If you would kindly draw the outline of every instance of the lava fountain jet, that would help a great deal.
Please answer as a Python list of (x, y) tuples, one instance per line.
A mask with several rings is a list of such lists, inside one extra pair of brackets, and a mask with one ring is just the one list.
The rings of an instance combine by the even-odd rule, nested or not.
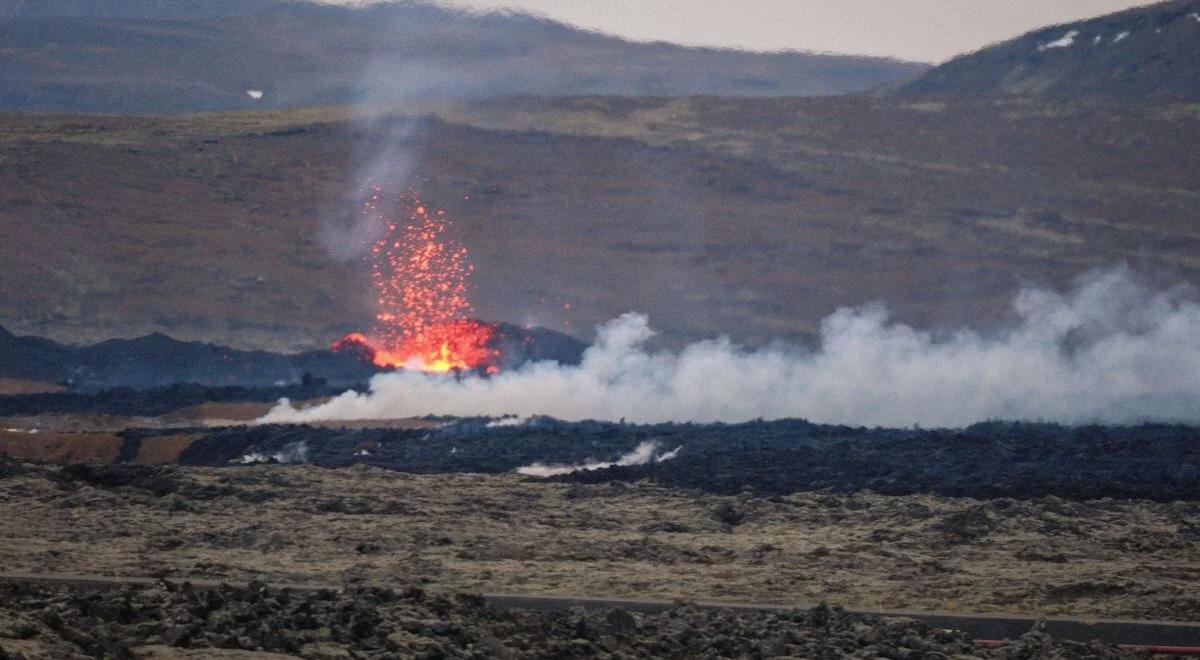
[(470, 318), (471, 310), (466, 281), (473, 270), (467, 249), (454, 239), (450, 221), (442, 210), (432, 211), (417, 198), (397, 200), (397, 208), (408, 208), (406, 221), (398, 221), (380, 210), (381, 192), (377, 189), (364, 206), (364, 213), (375, 216), (384, 225), (385, 233), (371, 247), (372, 280), (377, 293), (377, 313), (370, 334), (352, 333), (332, 345), (334, 350), (355, 351), (379, 367), (416, 369), (439, 373), (475, 370), (489, 374), (497, 371), (498, 352), (489, 346), (495, 330), (492, 326)]

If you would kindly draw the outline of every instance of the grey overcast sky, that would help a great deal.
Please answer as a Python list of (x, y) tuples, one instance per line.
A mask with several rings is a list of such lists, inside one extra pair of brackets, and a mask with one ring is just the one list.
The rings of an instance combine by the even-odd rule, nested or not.
[(1149, 2), (1122, 0), (442, 0), (442, 4), (477, 9), (520, 9), (576, 25), (638, 40), (664, 40), (684, 44), (769, 50), (790, 49), (887, 56), (935, 63), (1042, 26), (1096, 16)]

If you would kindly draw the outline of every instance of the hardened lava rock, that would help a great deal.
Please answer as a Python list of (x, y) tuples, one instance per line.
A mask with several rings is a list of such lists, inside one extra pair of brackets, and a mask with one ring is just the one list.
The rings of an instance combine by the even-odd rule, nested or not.
[(203, 650), (229, 657), (264, 657), (269, 653), (312, 658), (343, 657), (370, 658), (637, 658), (692, 657), (930, 658), (991, 657), (1115, 658), (1123, 655), (1109, 646), (1055, 641), (1037, 630), (1000, 649), (978, 647), (964, 634), (934, 629), (913, 620), (866, 618), (824, 605), (808, 610), (765, 612), (701, 609), (684, 604), (657, 614), (640, 614), (619, 609), (542, 612), (488, 607), (478, 595), (432, 595), (419, 589), (397, 590), (374, 588), (310, 591), (270, 588), (264, 585), (204, 587), (163, 582), (155, 585), (105, 590), (8, 584), (0, 587), (0, 658), (185, 657), (184, 650)]

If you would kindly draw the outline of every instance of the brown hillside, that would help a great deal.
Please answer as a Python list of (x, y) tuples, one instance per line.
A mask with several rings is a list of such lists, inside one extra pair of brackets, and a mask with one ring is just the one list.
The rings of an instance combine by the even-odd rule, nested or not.
[[(587, 338), (592, 325), (631, 309), (650, 313), (654, 324), (680, 339), (726, 332), (746, 342), (810, 335), (836, 306), (884, 300), (904, 319), (924, 325), (986, 323), (1005, 318), (1014, 290), (1027, 283), (1063, 285), (1089, 268), (1124, 263), (1169, 281), (1200, 281), (1197, 203), (1200, 199), (1200, 113), (1194, 106), (1004, 100), (786, 99), (595, 99), (525, 100), (420, 108), (441, 118), (426, 119), (412, 141), (421, 154), (417, 182), (425, 197), (457, 218), (476, 262), (475, 301), (479, 316), (565, 328)], [(0, 322), (13, 330), (75, 341), (156, 331), (247, 347), (291, 348), (319, 346), (368, 322), (372, 297), (363, 263), (334, 263), (317, 239), (320, 221), (347, 212), (361, 147), (374, 139), (337, 110), (314, 110), (144, 118), (2, 115), (0, 119), (0, 283)]]

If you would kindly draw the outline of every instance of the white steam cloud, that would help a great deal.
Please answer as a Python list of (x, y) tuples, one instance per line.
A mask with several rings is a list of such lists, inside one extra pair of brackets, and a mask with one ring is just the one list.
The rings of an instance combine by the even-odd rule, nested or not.
[(307, 461), (308, 448), (306, 443), (302, 442), (288, 445), (280, 451), (272, 453), (252, 452), (247, 453), (235, 461), (240, 464), (277, 463), (287, 464), (296, 463), (303, 463)]
[(523, 475), (541, 477), (557, 476), (582, 471), (592, 471), (617, 466), (633, 466), (664, 462), (676, 458), (682, 447), (677, 447), (671, 451), (659, 453), (659, 444), (654, 441), (642, 441), (632, 451), (619, 457), (616, 461), (589, 461), (578, 464), (552, 464), (534, 463), (530, 465), (516, 468), (516, 472)]
[(281, 423), (435, 415), (547, 415), (567, 420), (598, 419), (643, 422), (684, 421), (738, 421), (800, 417), (817, 422), (893, 426), (960, 426), (988, 419), (1124, 423), (1146, 420), (1200, 422), (1200, 307), (1177, 291), (1152, 293), (1122, 269), (1087, 275), (1069, 296), (1037, 288), (1021, 291), (1013, 306), (1021, 322), (1004, 332), (989, 336), (963, 329), (942, 336), (891, 321), (883, 306), (840, 309), (823, 321), (819, 350), (780, 345), (748, 352), (724, 338), (692, 344), (679, 352), (650, 352), (643, 347), (653, 333), (645, 316), (629, 313), (598, 328), (597, 340), (578, 367), (539, 362), (489, 378), (455, 378), (402, 371), (374, 377), (369, 393), (347, 392), (322, 405), (297, 411), (284, 401), (260, 421)]
[(517, 426), (524, 424), (531, 418), (527, 417), (521, 417), (513, 415), (508, 415), (487, 423), (487, 428), (491, 428)]

